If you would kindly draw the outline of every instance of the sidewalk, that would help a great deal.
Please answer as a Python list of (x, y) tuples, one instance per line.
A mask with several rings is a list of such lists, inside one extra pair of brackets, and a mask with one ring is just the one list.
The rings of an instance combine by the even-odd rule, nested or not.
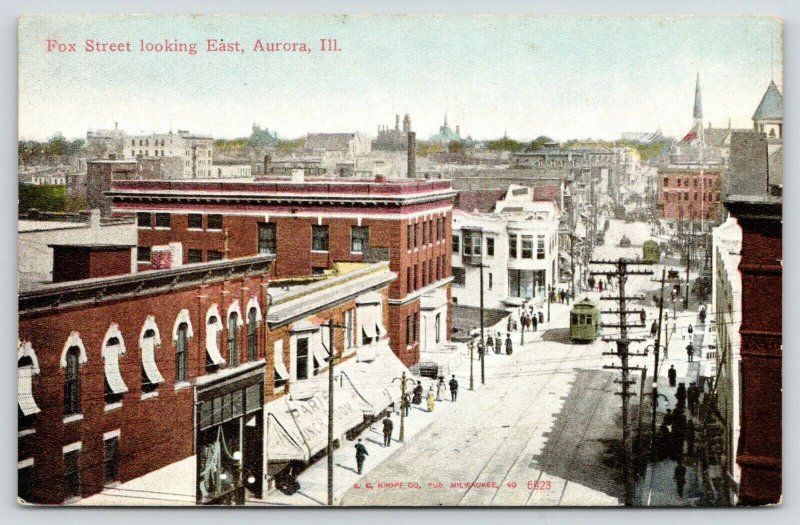
[[(367, 474), (403, 447), (403, 443), (399, 442), (400, 417), (398, 412), (393, 412), (390, 417), (395, 424), (390, 447), (383, 447), (382, 425), (380, 421), (365, 429), (359, 436), (368, 453), (361, 475), (357, 473), (354, 446), (356, 442), (343, 439), (339, 448), (334, 451), (334, 505), (338, 505), (344, 494)], [(276, 490), (267, 495), (265, 499), (248, 499), (247, 505), (302, 506), (327, 505), (327, 460), (324, 456), (297, 477), (301, 490), (290, 496)], [(571, 305), (553, 304), (551, 308), (551, 322), (541, 324), (537, 332), (527, 331), (524, 336), (525, 344), (520, 346), (520, 331), (512, 332), (513, 355), (487, 353), (484, 364), (487, 380), (496, 372), (501, 371), (516, 359), (522, 352), (531, 351), (542, 339), (543, 334), (552, 327), (568, 326), (568, 318)], [(451, 375), (455, 375), (459, 385), (457, 403), (469, 403), (479, 395), (482, 387), (480, 379), (480, 360), (473, 360), (474, 390), (469, 391), (470, 363), (466, 344), (458, 344), (456, 349), (449, 354), (447, 362)], [(428, 412), (424, 397), (421, 405), (412, 405), (409, 416), (405, 418), (404, 438), (406, 443), (437, 419), (448, 413), (456, 405), (450, 399), (449, 389), (436, 404), (433, 412)], [(425, 394), (435, 380), (411, 376), (415, 380), (422, 381)], [(451, 379), (449, 375), (444, 378), (446, 383)], [(425, 360), (431, 356), (427, 355), (421, 359)]]

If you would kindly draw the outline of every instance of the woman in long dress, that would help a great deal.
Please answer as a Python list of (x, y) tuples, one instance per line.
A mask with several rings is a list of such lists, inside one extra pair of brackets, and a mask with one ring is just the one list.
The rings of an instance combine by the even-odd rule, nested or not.
[(434, 410), (435, 402), (435, 397), (433, 388), (432, 384), (427, 395), (427, 403), (428, 411), (431, 412)]
[(439, 377), (439, 380), (437, 385), (436, 394), (436, 401), (442, 401), (442, 397), (446, 392), (446, 386), (444, 382), (444, 377)]

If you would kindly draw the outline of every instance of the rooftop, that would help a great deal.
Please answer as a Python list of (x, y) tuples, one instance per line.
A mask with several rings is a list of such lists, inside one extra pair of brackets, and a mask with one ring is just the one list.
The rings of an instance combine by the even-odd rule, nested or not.
[(783, 120), (783, 96), (773, 81), (771, 81), (756, 110), (752, 118), (754, 120)]

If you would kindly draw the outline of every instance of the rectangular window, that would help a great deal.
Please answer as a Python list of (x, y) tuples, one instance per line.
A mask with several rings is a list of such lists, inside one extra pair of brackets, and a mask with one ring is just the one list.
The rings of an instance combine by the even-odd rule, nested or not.
[(411, 266), (407, 267), (406, 276), (406, 287), (407, 293), (413, 291), (412, 271)]
[(493, 275), (492, 273), (488, 273), (488, 289), (491, 290), (493, 286)]
[(229, 367), (235, 367), (239, 365), (239, 318), (238, 314), (236, 312), (232, 312), (228, 319), (228, 337)]
[(223, 253), (222, 251), (212, 250), (208, 250), (207, 255), (207, 261), (209, 262), (222, 260), (223, 258)]
[(452, 253), (455, 255), (460, 255), (460, 236), (454, 234), (452, 237)]
[(138, 212), (137, 215), (137, 226), (147, 228), (151, 227), (151, 213), (145, 212)]
[(188, 378), (188, 356), (187, 352), (188, 326), (186, 323), (181, 323), (178, 328), (177, 333), (175, 360), (175, 383), (187, 382)]
[(207, 216), (207, 230), (223, 230), (223, 216), (220, 214), (211, 214)]
[(328, 225), (312, 225), (312, 251), (316, 251), (327, 252), (329, 247), (328, 240)]
[(258, 226), (258, 254), (276, 254), (276, 223), (259, 223)]
[(423, 286), (427, 285), (427, 261), (423, 261), (422, 264), (422, 278), (421, 278)]
[(545, 259), (545, 235), (537, 235), (537, 259)]
[(441, 274), (441, 278), (445, 278), (447, 276), (445, 263), (446, 259), (446, 258), (445, 254), (441, 256), (440, 264)]
[(426, 221), (422, 223), (422, 244), (427, 246), (428, 242), (428, 222)]
[(414, 247), (419, 247), (419, 222), (414, 225), (413, 231), (414, 243)]
[(345, 348), (348, 349), (352, 348), (354, 345), (354, 310), (350, 309), (345, 312)]
[(518, 258), (517, 245), (517, 235), (512, 233), (509, 237), (509, 257), (514, 258)]
[(197, 229), (202, 230), (203, 226), (203, 218), (202, 214), (188, 214), (188, 229)]
[(257, 357), (257, 324), (258, 326), (257, 311), (255, 307), (251, 307), (248, 312), (248, 348), (247, 346), (248, 361), (254, 361)]
[(410, 251), (412, 247), (412, 225), (408, 223), (407, 228), (407, 249)]
[(668, 187), (669, 185), (669, 180), (666, 176), (664, 179), (663, 185), (664, 187)]
[(414, 340), (415, 342), (419, 342), (419, 314), (420, 313), (416, 312), (413, 314), (414, 322), (414, 331), (413, 329), (414, 336)]
[(363, 253), (369, 244), (369, 227), (359, 226), (351, 226), (351, 253)]
[(429, 261), (428, 266), (428, 283), (434, 282), (433, 281), (433, 268), (435, 260), (436, 259)]
[(151, 248), (144, 246), (138, 246), (137, 249), (137, 262), (142, 263), (151, 263)]
[(156, 223), (156, 227), (161, 228), (169, 228), (171, 223), (171, 215), (168, 213), (156, 213), (155, 216)]
[(533, 259), (533, 236), (526, 236), (522, 235), (522, 246), (521, 250), (522, 254), (521, 254), (523, 259)]
[(64, 454), (64, 499), (69, 500), (81, 497), (80, 476), (80, 450), (74, 450)]
[[(480, 256), (482, 252), (482, 239), (481, 234), (472, 234), (472, 255), (476, 256)], [(465, 244), (465, 254), (466, 252), (466, 242)]]
[(196, 249), (189, 249), (188, 251), (187, 260), (189, 264), (198, 263), (203, 262), (202, 255), (202, 250)]
[(453, 279), (453, 284), (457, 286), (465, 286), (465, 269), (458, 267), (453, 267), (452, 270), (454, 281)]
[(420, 287), (419, 271), (419, 267), (416, 263), (413, 267), (413, 272), (414, 288), (417, 289)]
[(104, 484), (108, 485), (119, 481), (118, 474), (118, 442), (119, 438), (116, 436), (104, 441)]
[(309, 341), (308, 338), (299, 338), (297, 341), (296, 368), (297, 380), (304, 380), (308, 378), (309, 345)]
[(492, 237), (487, 237), (486, 242), (486, 255), (489, 257), (494, 257), (495, 239)]
[(411, 345), (413, 341), (412, 340), (412, 317), (410, 314), (406, 319), (406, 345)]

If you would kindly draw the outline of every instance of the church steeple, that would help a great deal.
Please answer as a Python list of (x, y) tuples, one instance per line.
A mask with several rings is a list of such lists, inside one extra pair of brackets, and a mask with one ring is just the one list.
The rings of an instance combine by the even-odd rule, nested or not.
[(699, 71), (696, 78), (696, 85), (694, 105), (693, 114), (693, 118), (697, 120), (702, 119), (702, 109), (701, 90), (699, 78)]

